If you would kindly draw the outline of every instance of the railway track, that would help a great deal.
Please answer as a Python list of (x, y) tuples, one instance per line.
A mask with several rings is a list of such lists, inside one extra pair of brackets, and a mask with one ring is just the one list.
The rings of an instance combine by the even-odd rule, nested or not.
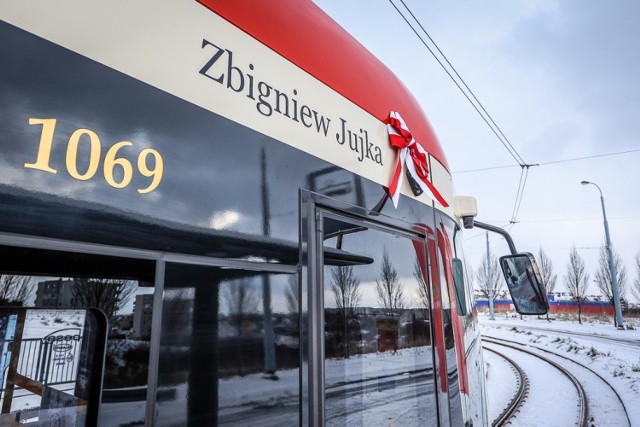
[(516, 381), (518, 385), (518, 388), (511, 401), (507, 405), (496, 419), (492, 422), (492, 426), (495, 427), (503, 426), (521, 404), (523, 404), (529, 389), (529, 381), (525, 372), (509, 357), (499, 352), (484, 346), (483, 349), (491, 352), (497, 355), (503, 359), (509, 364), (516, 375)]
[[(546, 335), (553, 335), (568, 336), (574, 338), (576, 337), (587, 338), (589, 342), (598, 341), (606, 343), (613, 343), (617, 346), (621, 346), (630, 350), (640, 351), (640, 339), (629, 338), (629, 337), (622, 335), (619, 337), (615, 337), (591, 333), (559, 329), (549, 329), (527, 325), (527, 326), (518, 325), (517, 328), (523, 331), (534, 331), (542, 333)], [(506, 327), (514, 327), (511, 325), (502, 325)]]
[[(526, 349), (521, 346), (508, 343), (502, 340), (497, 340), (486, 337), (483, 337), (483, 344), (489, 344), (509, 348), (518, 352), (524, 353), (541, 361), (546, 364), (551, 366), (571, 383), (575, 389), (578, 397), (577, 425), (581, 427), (587, 427), (591, 425), (589, 422), (589, 403), (584, 389), (581, 383), (571, 372), (552, 360), (537, 353)], [(517, 410), (522, 408), (527, 394), (528, 387), (523, 393), (518, 392), (504, 411), (492, 424), (496, 426), (506, 425), (515, 420), (518, 416)], [(506, 359), (509, 357), (498, 350), (489, 349)], [(515, 370), (524, 374), (523, 369), (519, 367)], [(531, 390), (532, 393), (540, 393), (540, 391), (535, 390)], [(512, 359), (510, 363), (517, 365)], [(521, 383), (525, 382), (521, 378)], [(543, 411), (538, 412), (543, 414)]]
[(595, 409), (590, 412), (590, 425), (596, 426), (601, 425), (615, 425), (619, 426), (628, 425), (632, 425), (626, 405), (622, 397), (607, 379), (590, 367), (570, 357), (541, 347), (529, 344), (517, 343), (494, 337), (490, 337), (485, 335), (482, 340), (504, 343), (515, 344), (520, 348), (526, 346), (539, 353), (543, 352), (554, 358), (573, 374), (583, 384), (589, 384), (587, 398), (590, 408)]

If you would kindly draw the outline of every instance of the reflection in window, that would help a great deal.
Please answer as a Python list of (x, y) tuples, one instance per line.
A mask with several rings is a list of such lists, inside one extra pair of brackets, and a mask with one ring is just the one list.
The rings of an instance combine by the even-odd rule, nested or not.
[[(107, 426), (124, 424), (132, 426), (144, 424), (148, 373), (152, 304), (153, 298), (154, 262), (150, 261), (64, 252), (19, 248), (0, 247), (1, 271), (11, 271), (13, 274), (0, 274), (0, 295), (3, 305), (26, 306), (51, 309), (68, 308), (97, 308), (105, 314), (108, 320), (107, 340), (103, 379), (103, 390), (99, 415), (99, 424)], [(51, 327), (66, 329), (76, 327), (71, 317), (57, 316), (45, 322)]]
[(157, 401), (157, 425), (298, 425), (299, 413), (299, 310), (297, 277), (292, 275), (268, 273), (231, 268), (218, 268), (168, 264), (166, 270)]
[(1, 425), (73, 425), (81, 426), (95, 424), (98, 406), (100, 390), (93, 374), (100, 373), (106, 327), (104, 316), (95, 310), (65, 309), (46, 309), (42, 310), (4, 307), (0, 309), (0, 383), (1, 387), (0, 406), (2, 410), (0, 421)]
[(352, 233), (325, 239), (324, 245), (336, 248), (346, 253), (344, 259), (355, 259), (350, 255), (357, 255), (362, 263), (355, 262), (350, 265), (324, 265), (325, 419), (327, 425), (398, 425), (409, 426), (430, 425), (438, 422), (433, 376), (429, 293), (418, 258), (425, 260), (426, 254), (422, 241), (354, 225), (349, 227)]
[(462, 406), (460, 394), (460, 386), (458, 364), (457, 360), (454, 323), (460, 319), (454, 319), (453, 315), (451, 296), (454, 290), (453, 278), (451, 274), (451, 265), (444, 252), (439, 248), (449, 243), (444, 241), (437, 249), (437, 263), (441, 293), (440, 297), (442, 303), (446, 366), (448, 383), (449, 405), (449, 414), (452, 425), (461, 425), (462, 421)]
[(23, 276), (12, 274), (0, 274), (0, 305), (5, 306), (26, 306), (31, 299), (34, 291), (34, 286), (33, 282), (29, 276)]
[(119, 425), (125, 422), (140, 426), (144, 423), (151, 329), (151, 320), (153, 309), (153, 294), (149, 293), (153, 288), (139, 286), (139, 281), (96, 277), (59, 277), (57, 278), (33, 278), (36, 285), (34, 304), (37, 307), (91, 307), (98, 308), (105, 313), (109, 324), (104, 369), (102, 406), (100, 412), (100, 425)]

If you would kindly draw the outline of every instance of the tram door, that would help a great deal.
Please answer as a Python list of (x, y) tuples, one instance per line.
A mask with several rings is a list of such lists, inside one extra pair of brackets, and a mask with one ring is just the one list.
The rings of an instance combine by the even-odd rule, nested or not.
[(440, 227), (436, 230), (437, 242), (430, 242), (431, 272), (433, 287), (433, 298), (437, 321), (435, 325), (435, 340), (437, 344), (437, 360), (441, 361), (441, 368), (439, 372), (440, 391), (439, 406), (440, 412), (448, 418), (450, 425), (464, 425), (463, 417), (461, 393), (467, 393), (467, 377), (464, 362), (466, 356), (464, 350), (462, 320), (457, 311), (455, 292), (451, 262), (451, 247), (445, 227), (440, 222)]
[(319, 416), (327, 426), (357, 425), (394, 425), (413, 426), (438, 425), (438, 418), (432, 333), (432, 320), (429, 284), (423, 273), (427, 271), (425, 238), (418, 235), (370, 223), (365, 223), (326, 211), (320, 211), (321, 234), (318, 239), (324, 253), (322, 267), (318, 272), (317, 290), (310, 292), (310, 300), (317, 299), (320, 314), (322, 331), (316, 335), (321, 341), (323, 359), (318, 361), (318, 381), (320, 385)]

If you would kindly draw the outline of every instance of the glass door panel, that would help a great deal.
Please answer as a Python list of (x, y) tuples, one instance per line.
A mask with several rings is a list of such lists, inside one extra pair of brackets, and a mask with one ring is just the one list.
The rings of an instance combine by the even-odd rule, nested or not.
[(389, 425), (420, 426), (437, 424), (438, 420), (434, 378), (433, 349), (431, 335), (431, 307), (427, 276), (426, 246), (420, 237), (373, 226), (326, 213), (323, 217), (323, 248), (325, 252), (323, 272), (324, 324), (324, 414), (326, 425)]

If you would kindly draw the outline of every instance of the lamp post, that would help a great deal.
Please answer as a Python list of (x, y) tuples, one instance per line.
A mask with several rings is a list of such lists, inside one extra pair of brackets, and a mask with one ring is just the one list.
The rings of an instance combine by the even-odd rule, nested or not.
[(612, 287), (613, 300), (615, 313), (615, 322), (618, 329), (624, 329), (620, 303), (619, 290), (611, 243), (603, 196), (600, 187), (595, 183), (587, 181), (582, 181), (581, 185), (594, 185), (600, 193), (600, 197), (604, 222), (605, 237), (609, 263), (610, 272)]
[(487, 280), (488, 298), (490, 314), (490, 320), (495, 320), (494, 313), (494, 297), (493, 280), (491, 266), (491, 262), (489, 241), (488, 230), (486, 234), (487, 258)]

